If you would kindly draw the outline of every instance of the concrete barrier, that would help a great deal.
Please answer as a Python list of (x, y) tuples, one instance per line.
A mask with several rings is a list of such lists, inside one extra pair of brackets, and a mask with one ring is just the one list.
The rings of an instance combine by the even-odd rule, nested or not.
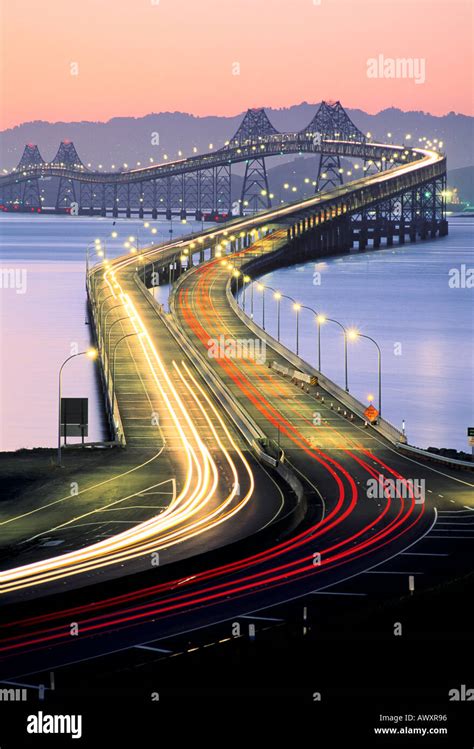
[(470, 461), (465, 461), (453, 458), (452, 458), (425, 450), (406, 444), (397, 443), (396, 446), (400, 452), (416, 457), (422, 458), (429, 461), (434, 461), (456, 469), (465, 469), (474, 471), (474, 462)]
[(175, 313), (175, 296), (183, 279), (178, 280), (170, 297), (170, 313), (166, 313), (150, 293), (139, 278), (135, 275), (135, 282), (157, 314), (191, 361), (198, 364), (199, 372), (218, 402), (237, 428), (258, 460), (276, 472), (290, 488), (295, 496), (295, 505), (290, 514), (289, 524), (291, 528), (296, 527), (305, 517), (307, 510), (307, 500), (303, 485), (299, 479), (285, 463), (283, 450), (278, 461), (264, 450), (261, 443), (267, 439), (264, 433), (260, 428), (242, 408), (220, 378), (215, 373), (205, 358), (194, 346), (182, 330), (177, 326), (173, 317)]
[(112, 430), (115, 444), (125, 448), (126, 440), (117, 400), (115, 397), (114, 407), (112, 411), (112, 384), (111, 379), (107, 383), (108, 360), (108, 356), (106, 351), (98, 345), (98, 340), (96, 314), (96, 306), (89, 281), (88, 277), (86, 287), (93, 333), (99, 355), (98, 359), (100, 366), (100, 372), (102, 387), (109, 424)]
[[(366, 406), (350, 394), (280, 343), (252, 321), (239, 307), (235, 298), (232, 293), (229, 280), (226, 290), (228, 301), (232, 309), (246, 326), (258, 337), (265, 341), (266, 345), (277, 353), (301, 374), (305, 376), (304, 381), (310, 384), (311, 378), (315, 378), (322, 389), (339, 401), (344, 406), (365, 421), (364, 411)], [(391, 424), (380, 417), (377, 424), (372, 424), (371, 427), (391, 442), (397, 444), (406, 441), (405, 436)]]

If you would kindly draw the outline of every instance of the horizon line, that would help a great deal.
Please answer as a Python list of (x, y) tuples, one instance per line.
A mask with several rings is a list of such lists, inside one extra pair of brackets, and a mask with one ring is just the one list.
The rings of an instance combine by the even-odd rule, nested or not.
[[(129, 119), (140, 120), (151, 116), (174, 115), (182, 115), (195, 118), (200, 120), (209, 118), (224, 119), (233, 119), (245, 114), (248, 109), (260, 109), (276, 111), (282, 111), (304, 106), (312, 106), (316, 107), (320, 105), (322, 101), (334, 101), (322, 99), (316, 102), (303, 101), (297, 104), (282, 107), (268, 106), (250, 107), (235, 114), (210, 114), (200, 115), (185, 111), (179, 110), (165, 110), (158, 112), (149, 112), (145, 114), (137, 116), (132, 114), (126, 115), (115, 115), (105, 120), (56, 120), (52, 121), (43, 119), (29, 120), (7, 127), (1, 129), (0, 133), (4, 133), (11, 130), (25, 126), (39, 123), (50, 125), (66, 124), (64, 125), (87, 124), (100, 124), (105, 125), (117, 119)], [(387, 111), (396, 110), (404, 114), (420, 114), (440, 119), (452, 115), (473, 118), (474, 115), (452, 110), (440, 115), (430, 113), (432, 112), (421, 110), (404, 110), (394, 105), (381, 109), (376, 112), (369, 112), (359, 107), (349, 106), (345, 106), (341, 103), (345, 110), (359, 111), (368, 116), (375, 117)]]

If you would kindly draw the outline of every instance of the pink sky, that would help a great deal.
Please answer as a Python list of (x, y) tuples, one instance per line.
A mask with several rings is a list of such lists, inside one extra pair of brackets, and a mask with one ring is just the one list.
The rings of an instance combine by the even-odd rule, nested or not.
[[(285, 107), (305, 100), (340, 99), (343, 105), (375, 112), (390, 106), (442, 114), (452, 110), (474, 115), (472, 88), (472, 0), (319, 0), (257, 0), (83, 0), (79, 2), (24, 0), (3, 0), (2, 79), (2, 129), (30, 120), (106, 120), (114, 116), (141, 116), (151, 112), (180, 110), (198, 114), (234, 115), (251, 106)], [(426, 82), (419, 85), (412, 80), (368, 79), (367, 59), (381, 54), (387, 57), (422, 58), (426, 59)], [(240, 75), (232, 75), (233, 63), (240, 63)], [(78, 63), (78, 76), (71, 75), (71, 63)]]

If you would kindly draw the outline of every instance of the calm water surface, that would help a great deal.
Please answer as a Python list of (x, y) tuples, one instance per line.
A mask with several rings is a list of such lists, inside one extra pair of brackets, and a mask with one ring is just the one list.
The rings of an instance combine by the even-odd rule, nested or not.
[[(266, 274), (261, 281), (305, 304), (374, 338), (382, 348), (383, 390), (383, 415), (397, 427), (405, 420), (410, 442), (421, 447), (438, 446), (469, 450), (466, 437), (467, 426), (474, 426), (473, 402), (474, 362), (474, 288), (467, 288), (465, 272), (463, 281), (462, 270), (474, 269), (474, 219), (460, 218), (450, 220), (449, 237), (432, 241), (333, 258), (323, 262), (299, 265)], [(349, 345), (349, 386), (352, 393), (365, 403), (369, 393), (377, 394), (377, 367), (376, 348), (368, 341), (360, 339)], [(322, 330), (322, 371), (339, 384), (343, 384), (343, 336), (335, 324), (326, 323)], [(310, 312), (302, 310), (300, 320), (300, 354), (314, 365), (317, 361), (317, 327)], [(295, 350), (295, 314), (289, 301), (283, 299), (281, 303), (282, 342)], [(268, 291), (266, 297), (266, 327), (276, 338), (276, 303)], [(255, 292), (255, 321), (261, 322), (261, 293)], [(452, 269), (460, 270), (460, 288), (449, 287)]]
[[(435, 445), (466, 449), (466, 426), (474, 426), (472, 406), (474, 309), (472, 288), (449, 288), (449, 270), (474, 267), (473, 219), (453, 219), (450, 224), (450, 235), (445, 239), (346, 256), (276, 271), (263, 278), (267, 283), (301, 302), (358, 329), (377, 339), (383, 350), (383, 409), (385, 417), (399, 427), (405, 418), (410, 443), (424, 447)], [(86, 315), (84, 281), (86, 244), (98, 237), (106, 239), (109, 256), (121, 254), (128, 236), (139, 236), (141, 245), (169, 237), (170, 222), (153, 222), (145, 229), (142, 221), (46, 216), (1, 216), (0, 223), (1, 268), (26, 272), (25, 294), (9, 288), (0, 289), (1, 407), (0, 450), (14, 450), (22, 447), (55, 446), (56, 438), (58, 368), (76, 344), (81, 351), (90, 344), (90, 329), (85, 323)], [(85, 357), (77, 357), (64, 370), (64, 396), (89, 397), (89, 441), (106, 437), (94, 365)], [(375, 348), (368, 341), (360, 340), (349, 348), (349, 389), (362, 400), (377, 388)], [(343, 345), (337, 327), (328, 323), (322, 330), (322, 370), (339, 383), (343, 382)], [(309, 312), (302, 311), (300, 321), (300, 353), (308, 360), (316, 364), (317, 352), (316, 327)], [(282, 341), (292, 348), (295, 344), (295, 314), (289, 302), (282, 299), (281, 318)], [(276, 336), (276, 304), (267, 294), (266, 328)], [(199, 228), (202, 224), (173, 224), (174, 235)], [(255, 293), (255, 320), (261, 322), (261, 306)], [(118, 231), (118, 239), (111, 239), (111, 231)], [(163, 288), (156, 292), (164, 297), (168, 292)]]
[[(106, 240), (107, 254), (111, 257), (124, 253), (123, 243), (131, 236), (138, 237), (141, 246), (169, 238), (170, 222), (150, 221), (150, 228), (144, 228), (143, 221), (122, 219), (48, 216), (3, 215), (0, 219), (0, 264), (3, 280), (5, 272), (13, 268), (18, 274), (19, 289), (0, 287), (0, 378), (0, 450), (54, 446), (57, 440), (57, 383), (59, 367), (75, 345), (80, 352), (90, 345), (90, 329), (86, 323), (85, 268), (85, 246), (96, 238)], [(95, 364), (85, 357), (78, 357), (67, 364), (63, 377), (63, 396), (89, 397), (89, 442), (106, 438)], [(178, 221), (173, 221), (173, 236), (201, 228), (201, 223), (183, 225)], [(116, 239), (111, 238), (111, 231), (119, 233)], [(155, 234), (150, 233), (152, 228), (158, 229)]]

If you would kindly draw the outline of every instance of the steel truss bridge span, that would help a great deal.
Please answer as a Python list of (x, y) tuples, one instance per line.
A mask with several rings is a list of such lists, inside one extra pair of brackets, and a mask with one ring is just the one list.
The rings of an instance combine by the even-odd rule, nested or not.
[(200, 233), (199, 237), (186, 238), (142, 251), (137, 259), (138, 266), (143, 265), (141, 271), (148, 286), (157, 285), (152, 282), (152, 273), (156, 274), (160, 284), (176, 280), (184, 269), (220, 254), (234, 252), (250, 246), (255, 239), (255, 231), (260, 236), (268, 231), (269, 226), (286, 226), (288, 240), (295, 247), (308, 246), (310, 251), (342, 251), (350, 249), (357, 242), (360, 249), (365, 249), (371, 240), (374, 247), (378, 247), (383, 237), (390, 246), (395, 236), (402, 245), (407, 238), (411, 241), (448, 234), (448, 226), (445, 214), (446, 158), (439, 153), (422, 149), (414, 149), (412, 161), (349, 183), (319, 195), (262, 212), (256, 215), (235, 218), (222, 228), (213, 228)]
[[(294, 133), (279, 133), (271, 124), (264, 110), (249, 110), (233, 138), (222, 148), (213, 152), (120, 172), (91, 171), (84, 166), (72, 142), (62, 141), (54, 160), (45, 163), (36, 145), (27, 145), (18, 166), (8, 174), (0, 177), (1, 205), (41, 210), (40, 184), (42, 180), (56, 178), (58, 185), (55, 209), (62, 212), (70, 212), (72, 203), (76, 205), (78, 212), (93, 215), (149, 215), (154, 218), (164, 214), (169, 220), (174, 213), (182, 218), (194, 214), (198, 220), (209, 214), (216, 218), (220, 215), (225, 217), (245, 209), (253, 211), (272, 208), (266, 168), (266, 158), (296, 154), (320, 154), (315, 193), (343, 184), (341, 158), (361, 159), (368, 173), (417, 158), (416, 150), (370, 143), (365, 136), (352, 122), (340, 104), (323, 102), (306, 128)], [(239, 204), (232, 206), (231, 191), (231, 166), (245, 162), (245, 175)]]

